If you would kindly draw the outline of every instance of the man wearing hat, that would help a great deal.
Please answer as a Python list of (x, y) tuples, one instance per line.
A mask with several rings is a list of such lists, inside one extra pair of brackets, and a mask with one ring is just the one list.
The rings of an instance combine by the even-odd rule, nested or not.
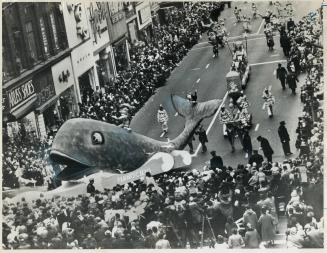
[(94, 184), (94, 179), (93, 178), (89, 180), (89, 184), (87, 186), (87, 193), (94, 194), (95, 192), (95, 188), (93, 184)]
[(291, 155), (290, 147), (289, 143), (290, 139), (288, 132), (285, 126), (285, 121), (281, 121), (278, 129), (278, 133), (280, 140), (282, 144), (282, 146), (285, 156)]

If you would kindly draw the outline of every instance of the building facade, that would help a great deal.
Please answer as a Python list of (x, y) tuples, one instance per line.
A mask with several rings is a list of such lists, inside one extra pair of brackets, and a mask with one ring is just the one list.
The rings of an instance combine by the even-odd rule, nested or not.
[(5, 130), (9, 133), (18, 130), (22, 125), (28, 131), (33, 132), (38, 136), (45, 135), (46, 131), (51, 131), (64, 116), (60, 108), (59, 95), (56, 88), (57, 81), (52, 74), (52, 67), (70, 55), (70, 50), (68, 46), (61, 6), (59, 3), (50, 3), (46, 4), (38, 3), (29, 3), (3, 3), (2, 12), (3, 32), (2, 30), (3, 46), (3, 120)]

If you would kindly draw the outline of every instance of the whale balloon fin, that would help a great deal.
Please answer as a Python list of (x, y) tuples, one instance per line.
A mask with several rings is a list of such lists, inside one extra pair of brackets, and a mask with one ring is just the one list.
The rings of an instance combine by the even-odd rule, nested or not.
[(173, 106), (177, 113), (184, 117), (186, 121), (184, 129), (182, 133), (170, 142), (175, 146), (175, 149), (180, 150), (184, 149), (187, 144), (189, 140), (193, 135), (196, 129), (203, 119), (213, 116), (217, 111), (222, 101), (221, 99), (214, 99), (209, 101), (192, 103), (188, 100), (178, 96), (172, 94), (171, 99)]

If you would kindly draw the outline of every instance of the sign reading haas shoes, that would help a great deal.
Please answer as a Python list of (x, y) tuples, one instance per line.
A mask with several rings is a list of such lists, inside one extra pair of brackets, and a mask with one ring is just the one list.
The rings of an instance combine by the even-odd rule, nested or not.
[(18, 86), (8, 91), (8, 100), (9, 108), (11, 109), (20, 104), (26, 101), (35, 94), (35, 90), (32, 79), (29, 81)]

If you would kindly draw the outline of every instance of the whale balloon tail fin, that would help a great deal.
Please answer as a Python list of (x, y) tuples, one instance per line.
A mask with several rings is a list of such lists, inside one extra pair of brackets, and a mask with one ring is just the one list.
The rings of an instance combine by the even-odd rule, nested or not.
[(218, 99), (202, 102), (196, 102), (194, 103), (188, 100), (183, 98), (176, 95), (171, 95), (171, 100), (174, 108), (178, 114), (184, 117), (186, 121), (184, 129), (182, 133), (173, 140), (171, 141), (178, 150), (182, 150), (187, 144), (189, 140), (194, 134), (196, 129), (203, 119), (213, 116), (217, 111), (223, 100)]
[(186, 119), (186, 121), (190, 121), (188, 120), (194, 121), (192, 120), (197, 121), (213, 116), (218, 109), (222, 101), (223, 100), (217, 99), (216, 99), (204, 102), (193, 102), (176, 95), (171, 94), (171, 98), (172, 104), (177, 113)]

